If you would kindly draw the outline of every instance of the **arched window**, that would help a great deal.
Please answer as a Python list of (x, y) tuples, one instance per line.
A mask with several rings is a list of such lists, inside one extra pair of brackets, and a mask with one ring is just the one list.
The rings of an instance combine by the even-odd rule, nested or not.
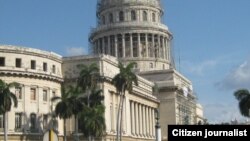
[(147, 21), (147, 12), (145, 11), (143, 11), (143, 21)]
[(114, 22), (113, 19), (113, 14), (111, 12), (109, 15), (109, 23), (113, 23)]
[(106, 21), (105, 20), (105, 16), (102, 16), (102, 24), (104, 25)]
[(119, 20), (120, 22), (124, 21), (124, 13), (125, 12), (121, 11), (119, 13)]
[(152, 13), (152, 21), (155, 22), (156, 20), (156, 18), (155, 13)]
[(131, 21), (135, 21), (136, 19), (136, 13), (133, 9), (131, 12)]

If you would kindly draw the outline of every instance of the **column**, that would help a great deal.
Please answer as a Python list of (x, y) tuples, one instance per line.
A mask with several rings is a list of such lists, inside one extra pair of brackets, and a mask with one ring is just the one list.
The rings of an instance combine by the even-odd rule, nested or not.
[(155, 57), (155, 53), (156, 55), (155, 50), (155, 45), (154, 38), (154, 34), (152, 34), (152, 44), (153, 50), (152, 48), (153, 53), (153, 57)]
[(131, 131), (132, 135), (135, 135), (135, 115), (134, 110), (135, 106), (134, 108), (134, 103), (135, 102), (131, 101)]
[(102, 54), (105, 54), (105, 38), (103, 36), (102, 41)]
[(122, 57), (125, 58), (125, 34), (122, 34)]
[(153, 124), (152, 117), (152, 112), (150, 106), (148, 110), (149, 110), (149, 136), (152, 137), (152, 122)]
[(141, 57), (141, 48), (140, 43), (141, 45), (140, 40), (140, 33), (138, 33), (138, 57)]
[(139, 131), (140, 135), (141, 137), (142, 135), (142, 123), (143, 125), (142, 118), (143, 120), (142, 115), (142, 106), (143, 105), (139, 104), (139, 115), (140, 121), (139, 119), (139, 124), (140, 128), (139, 126), (140, 132)]
[(165, 40), (166, 38), (164, 36), (162, 41), (163, 47), (163, 59), (166, 59), (166, 45), (165, 42), (166, 44)]
[(118, 53), (117, 42), (117, 35), (114, 35), (115, 41), (115, 45), (114, 43), (115, 47), (115, 57), (118, 57)]
[(135, 125), (136, 129), (136, 132), (135, 132), (138, 137), (139, 133), (139, 127), (138, 114), (139, 116), (138, 111), (138, 103), (135, 103), (135, 116), (136, 116), (135, 120), (136, 126)]
[(110, 39), (111, 41), (110, 36), (106, 37), (108, 38), (108, 45), (107, 50), (108, 48), (107, 54), (111, 55), (111, 48)]
[(153, 107), (152, 110), (152, 115), (153, 127), (152, 125), (153, 129), (153, 130), (152, 134), (154, 138), (155, 136), (155, 113)]
[(144, 105), (143, 106), (143, 113), (142, 111), (143, 115), (143, 136), (146, 137), (146, 123), (147, 125), (146, 120), (146, 109)]
[(149, 124), (150, 122), (149, 121), (148, 108), (146, 105), (146, 112), (145, 110), (146, 118), (146, 128), (145, 126), (146, 130), (146, 135), (148, 138), (149, 134)]
[(148, 52), (148, 35), (149, 34), (145, 33), (145, 37), (146, 49), (146, 58), (148, 58), (149, 57)]
[(158, 52), (157, 55), (158, 53), (158, 58), (160, 58), (160, 35), (158, 33)]
[(97, 54), (100, 54), (100, 39), (97, 39)]
[(133, 55), (133, 40), (132, 33), (130, 33), (130, 56), (132, 59)]

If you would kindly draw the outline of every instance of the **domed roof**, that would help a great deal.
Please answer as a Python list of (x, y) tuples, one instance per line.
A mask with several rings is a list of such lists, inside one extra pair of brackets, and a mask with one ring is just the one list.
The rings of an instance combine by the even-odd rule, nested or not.
[(112, 6), (127, 5), (147, 5), (157, 7), (161, 7), (160, 4), (160, 0), (98, 0), (97, 7), (100, 10), (104, 8), (106, 8)]

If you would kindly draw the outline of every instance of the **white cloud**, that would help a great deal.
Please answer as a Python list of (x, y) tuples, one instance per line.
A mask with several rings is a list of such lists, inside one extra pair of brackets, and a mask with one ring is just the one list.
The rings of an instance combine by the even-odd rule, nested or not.
[(240, 113), (237, 104), (231, 104), (233, 103), (228, 104), (222, 103), (213, 103), (215, 104), (210, 104), (204, 105), (204, 110), (205, 118), (207, 118), (210, 123), (216, 123), (229, 122), (233, 120), (237, 119), (237, 121), (241, 121), (242, 122), (246, 121), (247, 118), (243, 117)]
[(244, 62), (236, 68), (232, 70), (229, 74), (227, 74), (223, 80), (217, 83), (217, 86), (221, 89), (233, 89), (233, 90), (241, 88), (246, 88), (250, 89), (250, 60)]
[(195, 64), (191, 62), (184, 62), (184, 66), (186, 70), (187, 69), (190, 72), (194, 74), (201, 75), (202, 75), (206, 74), (206, 70), (207, 71), (210, 69), (215, 68), (218, 63), (216, 60), (208, 60), (204, 61), (199, 63), (200, 64)]
[(66, 52), (67, 56), (72, 56), (83, 55), (87, 53), (85, 49), (86, 48), (80, 47), (68, 47), (70, 48), (66, 48)]

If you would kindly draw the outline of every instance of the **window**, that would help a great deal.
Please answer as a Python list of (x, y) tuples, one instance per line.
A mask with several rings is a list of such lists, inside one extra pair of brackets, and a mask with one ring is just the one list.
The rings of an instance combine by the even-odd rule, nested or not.
[(145, 11), (143, 11), (143, 21), (147, 21), (147, 12)]
[(48, 98), (47, 94), (47, 90), (43, 90), (43, 101), (47, 101), (47, 96)]
[(15, 87), (15, 94), (17, 98), (18, 99), (22, 99), (22, 88), (20, 87)]
[(36, 114), (32, 113), (31, 115), (30, 113), (30, 127), (31, 129), (35, 129), (36, 127)]
[(36, 61), (35, 60), (31, 60), (31, 69), (36, 69)]
[(119, 20), (120, 22), (124, 21), (124, 13), (125, 12), (121, 11), (119, 13)]
[(152, 21), (155, 22), (156, 20), (155, 13), (152, 13)]
[(109, 15), (109, 22), (111, 23), (115, 22), (113, 20), (113, 14), (111, 12)]
[(5, 66), (5, 58), (4, 57), (0, 57), (0, 66)]
[(56, 72), (56, 68), (55, 65), (52, 65), (52, 73), (55, 73)]
[(45, 62), (43, 62), (43, 71), (47, 72), (47, 63)]
[(16, 58), (16, 62), (15, 66), (18, 68), (21, 68), (21, 59), (20, 58)]
[(49, 115), (45, 114), (43, 116), (43, 129), (46, 129), (48, 125), (48, 116)]
[(0, 114), (0, 129), (3, 128), (4, 128), (4, 120), (3, 115)]
[(35, 88), (31, 88), (30, 91), (30, 99), (32, 100), (36, 100), (36, 89)]
[(136, 13), (133, 9), (133, 11), (131, 11), (131, 21), (135, 21), (136, 19)]
[(22, 113), (15, 113), (15, 129), (21, 129), (22, 123)]

